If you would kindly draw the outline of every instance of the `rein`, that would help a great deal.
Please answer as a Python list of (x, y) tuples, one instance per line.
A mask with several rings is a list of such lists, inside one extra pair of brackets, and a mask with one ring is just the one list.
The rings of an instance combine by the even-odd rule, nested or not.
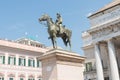
[(47, 24), (39, 21), (41, 25), (45, 25), (43, 26), (47, 27)]

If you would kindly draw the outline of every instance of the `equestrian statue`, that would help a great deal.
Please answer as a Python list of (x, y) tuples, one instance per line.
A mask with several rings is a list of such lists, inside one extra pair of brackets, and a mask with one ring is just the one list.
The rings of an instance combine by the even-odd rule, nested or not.
[(66, 47), (68, 46), (68, 43), (71, 51), (71, 41), (72, 31), (66, 28), (65, 25), (62, 25), (62, 18), (60, 14), (58, 12), (57, 14), (57, 18), (55, 22), (53, 22), (52, 18), (47, 14), (42, 15), (39, 19), (39, 22), (46, 21), (46, 26), (47, 24), (49, 36), (48, 39), (51, 39), (53, 46), (53, 48), (57, 48), (57, 44), (56, 39), (58, 37), (62, 38), (63, 41)]

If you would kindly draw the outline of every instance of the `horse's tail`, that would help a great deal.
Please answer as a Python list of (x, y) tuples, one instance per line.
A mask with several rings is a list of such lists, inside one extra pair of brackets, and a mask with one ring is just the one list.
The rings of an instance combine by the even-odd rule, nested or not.
[(70, 35), (70, 39), (72, 35), (72, 30), (70, 30), (69, 37)]
[(66, 29), (66, 34), (68, 38), (71, 38), (72, 34), (72, 30)]

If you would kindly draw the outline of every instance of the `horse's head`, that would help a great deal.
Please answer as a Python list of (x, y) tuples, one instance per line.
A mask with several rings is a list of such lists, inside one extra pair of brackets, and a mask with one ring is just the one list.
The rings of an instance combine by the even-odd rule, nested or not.
[(42, 21), (48, 21), (46, 20), (50, 18), (49, 15), (45, 14), (43, 15), (39, 18), (40, 23)]

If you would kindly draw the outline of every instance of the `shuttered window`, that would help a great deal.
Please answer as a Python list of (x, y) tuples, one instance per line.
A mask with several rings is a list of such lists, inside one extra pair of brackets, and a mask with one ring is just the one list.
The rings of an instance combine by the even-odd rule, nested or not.
[(15, 79), (10, 77), (9, 80), (13, 80)]
[(34, 78), (30, 78), (27, 80), (36, 80)]
[(5, 64), (5, 56), (0, 56), (0, 64)]
[(24, 78), (20, 78), (19, 80), (24, 80)]
[(37, 67), (41, 67), (41, 62), (37, 60)]
[(43, 80), (40, 78), (38, 78), (38, 80)]
[(17, 64), (16, 63), (16, 58), (13, 56), (9, 56), (8, 59), (8, 64), (13, 65)]
[(88, 62), (87, 64), (86, 62), (86, 71), (92, 71), (92, 62)]
[(25, 66), (26, 64), (26, 59), (21, 57), (19, 59), (19, 65), (21, 66)]
[(33, 67), (35, 67), (35, 60), (33, 59), (28, 59), (28, 66)]
[(0, 77), (0, 80), (4, 80), (4, 77)]

